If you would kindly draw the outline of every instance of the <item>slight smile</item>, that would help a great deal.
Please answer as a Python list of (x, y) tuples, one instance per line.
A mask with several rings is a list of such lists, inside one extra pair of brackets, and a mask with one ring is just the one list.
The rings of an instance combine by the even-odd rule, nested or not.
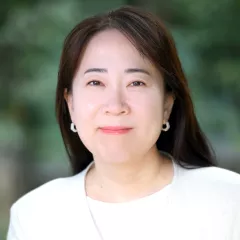
[(104, 126), (106, 127), (101, 127), (99, 128), (103, 133), (108, 134), (117, 134), (115, 135), (121, 134), (125, 134), (129, 132), (129, 131), (133, 129), (129, 127), (119, 126)]

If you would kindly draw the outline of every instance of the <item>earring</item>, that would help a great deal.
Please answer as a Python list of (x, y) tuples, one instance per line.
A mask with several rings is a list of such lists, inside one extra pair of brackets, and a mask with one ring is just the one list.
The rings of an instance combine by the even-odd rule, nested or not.
[(73, 132), (77, 132), (77, 130), (74, 124), (75, 123), (71, 123), (70, 128)]
[(170, 124), (167, 120), (167, 122), (163, 124), (162, 130), (166, 132), (167, 131), (170, 129)]

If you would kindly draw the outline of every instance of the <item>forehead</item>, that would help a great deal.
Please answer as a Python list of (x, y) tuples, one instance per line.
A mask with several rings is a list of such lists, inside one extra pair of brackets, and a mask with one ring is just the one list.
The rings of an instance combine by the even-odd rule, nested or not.
[(102, 64), (100, 65), (108, 64), (129, 65), (136, 65), (148, 67), (153, 67), (149, 60), (142, 56), (133, 44), (129, 40), (124, 34), (117, 30), (113, 29), (109, 29), (101, 32), (92, 37), (92, 38), (87, 45), (85, 50), (81, 59), (81, 66), (87, 65)]
[(125, 51), (131, 51), (131, 52), (136, 54), (138, 52), (133, 45), (124, 34), (119, 31), (115, 29), (109, 29), (100, 32), (93, 36), (89, 42), (87, 46), (87, 52), (95, 51), (96, 50), (100, 53), (109, 49), (113, 50), (115, 48), (116, 51), (124, 50)]

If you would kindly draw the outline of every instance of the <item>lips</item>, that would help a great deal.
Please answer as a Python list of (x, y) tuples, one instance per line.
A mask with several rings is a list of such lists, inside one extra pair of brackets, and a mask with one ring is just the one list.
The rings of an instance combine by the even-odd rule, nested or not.
[(103, 127), (98, 128), (103, 132), (109, 134), (122, 134), (127, 133), (133, 128), (128, 127), (118, 126), (107, 126)]

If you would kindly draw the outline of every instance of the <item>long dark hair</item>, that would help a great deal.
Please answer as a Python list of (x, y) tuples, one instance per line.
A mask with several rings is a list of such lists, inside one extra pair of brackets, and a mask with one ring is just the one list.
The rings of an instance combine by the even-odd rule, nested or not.
[(93, 159), (92, 155), (84, 145), (78, 135), (70, 130), (71, 119), (64, 97), (64, 89), (71, 93), (72, 82), (84, 50), (90, 39), (97, 33), (109, 29), (117, 29), (127, 37), (141, 54), (149, 59), (159, 70), (163, 74), (166, 92), (172, 92), (176, 97), (169, 121), (171, 128), (166, 132), (162, 132), (156, 144), (158, 149), (171, 154), (177, 163), (186, 168), (216, 166), (214, 154), (206, 138), (201, 130), (195, 115), (193, 106), (187, 81), (182, 69), (175, 45), (171, 35), (160, 20), (160, 19), (150, 13), (135, 7), (125, 6), (104, 14), (94, 16), (86, 19), (79, 23), (69, 34), (66, 38), (64, 44), (59, 68), (57, 89), (56, 96), (56, 113), (61, 132), (66, 149), (69, 156), (72, 168), (74, 174), (81, 172)]

